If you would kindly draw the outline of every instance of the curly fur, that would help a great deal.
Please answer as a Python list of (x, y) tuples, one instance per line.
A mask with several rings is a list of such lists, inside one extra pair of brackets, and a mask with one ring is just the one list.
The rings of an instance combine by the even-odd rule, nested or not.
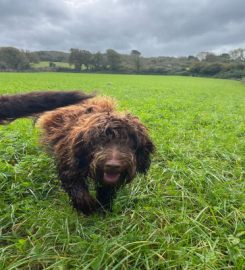
[[(39, 127), (43, 130), (43, 143), (47, 145), (55, 157), (57, 162), (60, 177), (63, 187), (70, 197), (74, 207), (85, 214), (90, 214), (99, 209), (112, 210), (112, 202), (117, 190), (123, 185), (131, 181), (137, 172), (142, 173), (146, 173), (149, 168), (151, 162), (150, 157), (154, 150), (154, 146), (148, 135), (147, 130), (137, 117), (135, 117), (128, 113), (121, 113), (116, 111), (116, 106), (112, 99), (97, 97), (85, 101), (81, 104), (58, 109), (44, 114), (40, 117), (37, 123)], [(88, 177), (94, 179), (96, 187), (96, 200), (90, 195), (87, 182)]]

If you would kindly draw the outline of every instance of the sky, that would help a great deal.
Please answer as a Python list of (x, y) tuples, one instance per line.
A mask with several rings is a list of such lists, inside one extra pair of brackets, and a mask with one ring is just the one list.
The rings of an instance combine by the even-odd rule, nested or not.
[(206, 51), (217, 53), (227, 52), (236, 48), (245, 48), (245, 0), (0, 0), (0, 47), (11, 46), (27, 50), (53, 50), (68, 51), (72, 48), (78, 48), (95, 52), (99, 51), (103, 52), (110, 48), (114, 49), (120, 53), (129, 53), (133, 49), (140, 51), (143, 56), (182, 56), (195, 55), (199, 52)]

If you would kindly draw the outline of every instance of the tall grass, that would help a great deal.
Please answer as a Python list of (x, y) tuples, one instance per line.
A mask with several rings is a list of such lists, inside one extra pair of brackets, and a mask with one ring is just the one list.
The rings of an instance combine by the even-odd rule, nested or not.
[(245, 127), (244, 123), (245, 109), (245, 85), (234, 81), (178, 77), (106, 75), (38, 73), (34, 74), (8, 73), (0, 73), (0, 93), (11, 93), (47, 89), (82, 89), (89, 91), (96, 90), (99, 94), (114, 96), (118, 101), (120, 109), (129, 111), (137, 115), (148, 126), (151, 136), (158, 147), (148, 176), (138, 176), (132, 184), (121, 190), (116, 199), (113, 212), (104, 217), (97, 215), (85, 217), (76, 213), (70, 206), (67, 196), (61, 189), (52, 158), (48, 156), (38, 144), (38, 132), (30, 120), (18, 120), (7, 126), (0, 127), (0, 174), (1, 200), (0, 269), (170, 269), (244, 269), (245, 241), (245, 190), (244, 185)]

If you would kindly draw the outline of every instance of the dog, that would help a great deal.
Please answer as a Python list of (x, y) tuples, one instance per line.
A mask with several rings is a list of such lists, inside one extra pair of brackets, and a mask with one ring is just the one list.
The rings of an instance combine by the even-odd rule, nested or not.
[[(84, 94), (80, 94), (77, 99), (73, 99), (74, 103), (80, 102), (79, 104), (57, 109), (42, 113), (38, 118), (36, 124), (41, 130), (41, 141), (52, 154), (56, 161), (60, 180), (63, 188), (70, 197), (73, 207), (79, 212), (89, 215), (97, 211), (112, 211), (112, 204), (118, 190), (124, 185), (131, 182), (138, 173), (146, 173), (150, 167), (151, 161), (151, 157), (155, 148), (146, 128), (138, 118), (126, 112), (117, 112), (115, 103), (111, 98), (88, 96)], [(88, 186), (89, 179), (93, 179), (95, 184), (96, 194), (96, 199), (91, 195)], [(49, 92), (43, 92), (45, 98), (49, 97)], [(56, 100), (56, 106), (61, 105), (62, 97), (58, 103)], [(40, 106), (42, 112), (49, 108)], [(33, 114), (30, 108), (27, 115), (32, 115)], [(38, 104), (38, 98), (34, 101)], [(19, 117), (16, 115), (10, 119)], [(42, 98), (39, 96), (41, 105)], [(25, 98), (22, 95), (23, 103)]]

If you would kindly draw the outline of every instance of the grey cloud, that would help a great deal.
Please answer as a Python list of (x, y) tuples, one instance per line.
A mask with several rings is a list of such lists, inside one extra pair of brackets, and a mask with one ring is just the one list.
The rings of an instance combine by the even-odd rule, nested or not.
[(147, 56), (168, 55), (185, 55), (194, 54), (204, 50), (212, 50), (217, 51), (245, 46), (245, 38), (243, 34), (245, 30), (245, 18), (244, 14), (245, 6), (245, 0), (198, 0), (154, 0), (150, 1), (146, 0), (39, 0), (32, 1), (25, 0), (0, 0), (0, 46), (13, 46), (21, 48), (35, 50), (39, 49), (46, 50), (63, 50), (67, 51), (72, 47), (87, 49), (93, 51), (104, 51), (108, 48), (113, 48), (121, 52), (128, 52), (132, 49), (137, 49)]

